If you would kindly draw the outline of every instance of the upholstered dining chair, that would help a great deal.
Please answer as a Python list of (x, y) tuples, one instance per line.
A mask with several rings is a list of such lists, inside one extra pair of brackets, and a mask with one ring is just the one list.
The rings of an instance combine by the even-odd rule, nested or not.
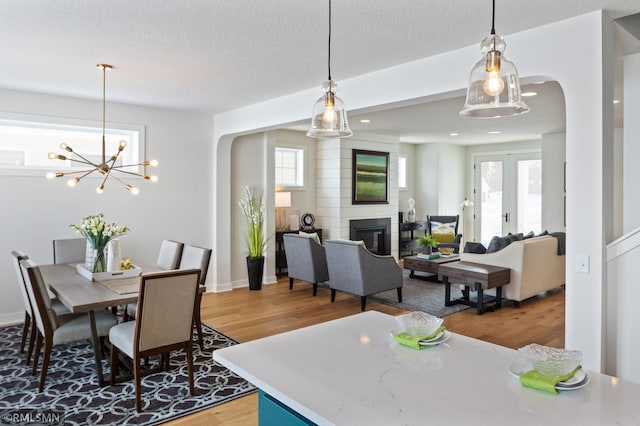
[(454, 253), (459, 253), (460, 245), (462, 238), (462, 234), (458, 234), (459, 215), (427, 215), (427, 231), (438, 243), (438, 247), (449, 247), (454, 248)]
[[(164, 270), (173, 270), (178, 269), (184, 245), (183, 243), (171, 240), (163, 240), (161, 245), (156, 263), (157, 267)], [(137, 305), (133, 304), (130, 304), (125, 307), (125, 321), (136, 316)]]
[[(25, 317), (24, 321), (20, 349), (20, 353), (24, 352), (27, 336), (29, 340), (26, 360), (26, 364), (29, 365), (32, 356), (33, 346), (37, 332), (37, 328), (33, 319), (33, 311), (28, 294), (24, 275), (20, 265), (21, 260), (29, 259), (25, 252), (17, 251), (12, 251), (11, 253), (14, 259), (14, 265), (20, 290), (22, 296), (25, 309)], [(69, 310), (57, 299), (51, 299), (52, 306), (57, 315), (68, 314)]]
[[(36, 342), (32, 373), (36, 374), (40, 351), (44, 343), (43, 357), (38, 391), (42, 392), (45, 383), (48, 367), (53, 346), (92, 338), (91, 325), (88, 314), (74, 314), (58, 315), (53, 308), (46, 286), (38, 266), (29, 259), (20, 261), (21, 270), (25, 278), (26, 286), (33, 311), (33, 315), (38, 331), (36, 338)], [(117, 324), (116, 317), (106, 310), (95, 311), (95, 321), (98, 337), (108, 336), (109, 329)]]
[(336, 290), (353, 294), (361, 297), (361, 311), (365, 310), (367, 296), (380, 292), (397, 288), (398, 301), (402, 302), (403, 271), (392, 256), (388, 255), (382, 256), (369, 252), (361, 242), (342, 240), (327, 240), (324, 244), (326, 253), (329, 276), (329, 286), (331, 290), (331, 302), (335, 301)]
[(53, 239), (53, 260), (54, 264), (63, 263), (81, 263), (85, 261), (87, 239), (83, 238), (74, 238), (72, 239)]
[(184, 245), (183, 243), (170, 240), (163, 240), (160, 249), (156, 264), (156, 266), (162, 269), (167, 270), (173, 270), (178, 268), (180, 261)]
[(205, 290), (205, 284), (211, 256), (213, 250), (196, 246), (185, 244), (182, 252), (179, 269), (183, 270), (188, 269), (200, 269), (200, 277), (199, 286), (196, 298), (196, 307), (194, 313), (194, 325), (197, 331), (198, 337), (198, 342), (201, 350), (204, 350), (204, 344), (201, 319), (201, 306), (202, 294)]
[(187, 359), (190, 395), (194, 395), (192, 341), (192, 326), (197, 292), (200, 281), (200, 269), (188, 269), (148, 273), (142, 275), (137, 306), (138, 315), (135, 321), (124, 322), (112, 328), (109, 333), (109, 339), (112, 345), (111, 362), (111, 384), (115, 385), (115, 379), (118, 373), (118, 358), (120, 351), (133, 360), (136, 410), (141, 412), (141, 379), (142, 373), (141, 360), (147, 357), (162, 354), (164, 367), (168, 369), (170, 351), (183, 349)]
[(287, 268), (289, 279), (289, 288), (292, 289), (295, 278), (313, 284), (313, 296), (316, 296), (318, 283), (328, 281), (329, 279), (325, 249), (319, 242), (307, 236), (295, 234), (284, 234), (283, 237), (287, 262)]

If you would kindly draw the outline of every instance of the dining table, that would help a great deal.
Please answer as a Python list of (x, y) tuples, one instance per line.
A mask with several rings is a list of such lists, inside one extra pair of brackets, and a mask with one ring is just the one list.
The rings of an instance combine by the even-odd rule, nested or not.
[[(124, 305), (132, 303), (137, 303), (140, 280), (139, 276), (123, 278), (114, 277), (110, 279), (96, 280), (89, 279), (77, 272), (77, 264), (52, 264), (39, 266), (44, 281), (52, 293), (73, 313), (86, 313), (89, 317), (91, 326), (92, 344), (94, 352), (99, 386), (106, 386), (109, 382), (104, 379), (101, 350), (95, 322), (95, 311)], [(146, 265), (138, 265), (143, 273), (161, 271), (158, 267)]]
[(400, 325), (394, 316), (375, 311), (369, 311), (354, 315), (220, 349), (213, 352), (212, 358), (259, 388), (258, 407), (259, 424), (324, 425), (515, 425), (640, 425), (640, 384), (585, 369), (580, 382), (564, 387), (557, 394), (523, 386), (520, 381), (522, 354), (516, 350), (447, 331), (443, 333), (439, 341), (420, 350), (398, 344), (392, 336), (399, 331)]

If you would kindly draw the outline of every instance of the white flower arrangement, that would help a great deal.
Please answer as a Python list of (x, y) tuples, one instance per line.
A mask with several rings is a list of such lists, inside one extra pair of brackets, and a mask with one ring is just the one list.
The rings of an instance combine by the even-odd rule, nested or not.
[(70, 227), (74, 228), (78, 234), (82, 235), (89, 243), (96, 252), (96, 261), (94, 265), (93, 272), (98, 272), (104, 270), (104, 250), (110, 240), (119, 236), (126, 234), (130, 230), (125, 226), (121, 226), (114, 223), (105, 223), (104, 215), (101, 213), (97, 215), (91, 215), (84, 218), (80, 224), (71, 224)]

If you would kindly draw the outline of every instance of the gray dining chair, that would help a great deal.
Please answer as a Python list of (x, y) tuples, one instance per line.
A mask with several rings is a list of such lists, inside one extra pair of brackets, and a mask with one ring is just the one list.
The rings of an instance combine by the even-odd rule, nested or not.
[[(166, 239), (162, 241), (158, 256), (156, 263), (157, 267), (163, 270), (173, 270), (178, 269), (180, 262), (184, 246), (184, 243)], [(130, 304), (125, 307), (124, 312), (125, 312), (124, 317), (125, 321), (136, 316), (137, 305), (133, 304)]]
[(53, 264), (64, 263), (82, 263), (85, 261), (87, 240), (84, 238), (75, 238), (71, 239), (53, 239)]
[[(22, 272), (25, 279), (29, 300), (33, 309), (33, 316), (38, 330), (34, 356), (32, 374), (36, 374), (40, 351), (43, 346), (43, 356), (39, 387), (39, 391), (42, 392), (45, 382), (51, 354), (53, 346), (83, 340), (92, 339), (91, 323), (88, 314), (74, 314), (58, 315), (53, 308), (43, 277), (38, 266), (29, 259), (25, 259), (20, 262)], [(117, 324), (116, 317), (106, 310), (95, 311), (95, 323), (98, 337), (108, 336), (109, 329)]]
[[(18, 251), (12, 251), (11, 253), (14, 259), (14, 265), (20, 290), (23, 300), (25, 311), (25, 317), (23, 327), (20, 349), (20, 353), (24, 352), (26, 341), (28, 336), (28, 347), (26, 361), (29, 366), (33, 350), (33, 345), (37, 332), (37, 328), (33, 319), (33, 311), (28, 294), (24, 275), (19, 263), (29, 257), (24, 252)], [(58, 315), (68, 314), (69, 310), (57, 299), (51, 299), (52, 306)]]
[(380, 292), (393, 289), (397, 289), (398, 302), (402, 302), (403, 271), (391, 255), (380, 256), (369, 252), (361, 242), (342, 240), (327, 240), (324, 245), (326, 252), (329, 275), (329, 286), (331, 290), (331, 302), (334, 302), (337, 290), (353, 294), (361, 297), (361, 311), (365, 310), (367, 296)]
[(202, 295), (205, 289), (206, 278), (209, 266), (212, 250), (196, 246), (186, 244), (183, 249), (180, 262), (179, 269), (183, 270), (188, 269), (200, 269), (200, 284), (196, 298), (196, 307), (194, 313), (194, 325), (197, 331), (198, 337), (198, 342), (201, 350), (204, 350), (204, 343), (201, 319), (201, 305)]
[(169, 357), (171, 350), (184, 350), (186, 354), (190, 395), (194, 396), (192, 340), (193, 339), (192, 326), (197, 292), (200, 281), (200, 269), (190, 269), (148, 273), (142, 275), (137, 305), (138, 316), (135, 321), (124, 322), (112, 328), (109, 333), (109, 340), (112, 344), (111, 361), (111, 384), (114, 385), (118, 373), (119, 353), (121, 352), (133, 360), (136, 411), (141, 412), (141, 379), (142, 373), (141, 360), (150, 356), (163, 355), (164, 368), (168, 370), (170, 362)]

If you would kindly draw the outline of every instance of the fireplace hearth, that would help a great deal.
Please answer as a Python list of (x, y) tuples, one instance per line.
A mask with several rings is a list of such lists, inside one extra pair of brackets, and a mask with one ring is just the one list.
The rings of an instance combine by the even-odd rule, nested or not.
[(374, 219), (366, 219), (350, 220), (350, 231), (349, 238), (356, 241), (360, 240), (364, 241), (366, 248), (371, 252), (380, 255), (391, 255), (391, 218), (376, 218)]

